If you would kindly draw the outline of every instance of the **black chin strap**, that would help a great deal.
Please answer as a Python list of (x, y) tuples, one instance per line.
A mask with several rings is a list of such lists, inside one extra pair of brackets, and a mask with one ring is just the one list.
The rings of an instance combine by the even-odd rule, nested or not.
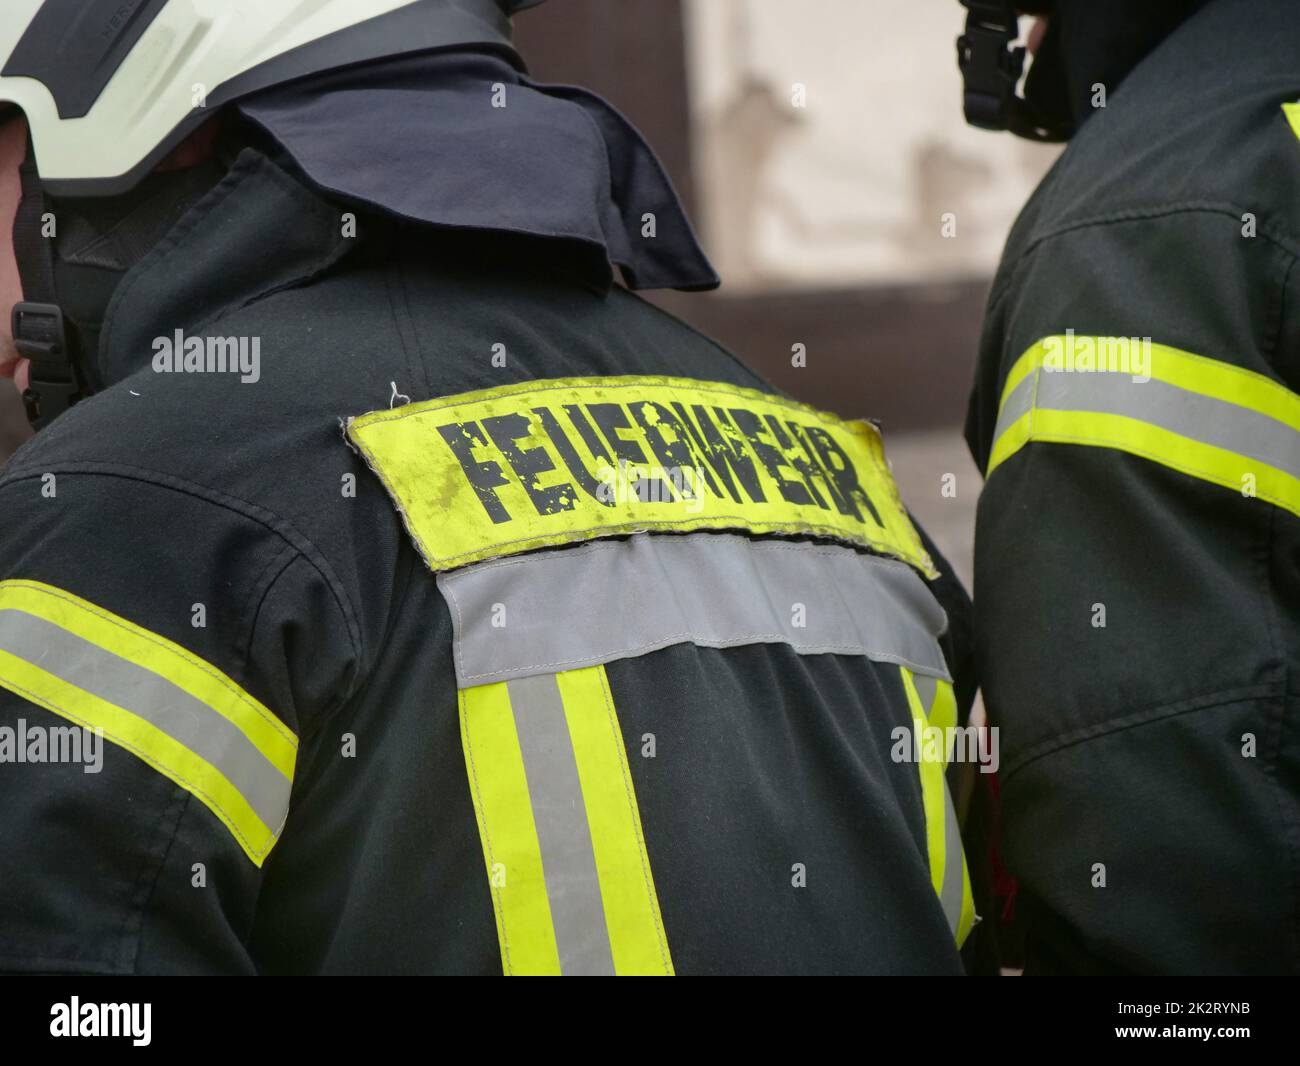
[(20, 168), (22, 197), (16, 214), (13, 233), (14, 248), (25, 298), (12, 309), (12, 333), (17, 351), (31, 363), (29, 388), (23, 394), (28, 420), (39, 431), (83, 397), (84, 391), (69, 342), (69, 333), (55, 295), (53, 238), (43, 235), (46, 200), (29, 139), (27, 158)]

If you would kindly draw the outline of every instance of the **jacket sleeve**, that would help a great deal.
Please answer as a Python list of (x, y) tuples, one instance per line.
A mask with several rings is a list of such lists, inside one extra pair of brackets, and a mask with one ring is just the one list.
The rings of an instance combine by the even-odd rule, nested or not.
[(94, 464), (31, 465), (24, 450), (0, 483), (0, 809), (0, 970), (91, 973), (246, 973), (256, 970), (248, 945), (258, 894), (294, 795), (300, 741), (350, 690), (357, 643), (330, 585), (304, 548), (266, 515), (191, 485)]
[(1203, 203), (1162, 210), (1116, 212), (1112, 217), (1037, 235), (1003, 271), (986, 324), (967, 436), (987, 478), (977, 524), (975, 602), (983, 690), (992, 725), (1000, 727), (1004, 848), (1019, 881), (1030, 971), (1291, 971), (1300, 955), (1296, 889), (1300, 872), (1300, 721), (1295, 714), (1300, 686), (1300, 397), (1296, 397), (1298, 283), (1293, 243), (1274, 234), (1244, 235), (1240, 211)]

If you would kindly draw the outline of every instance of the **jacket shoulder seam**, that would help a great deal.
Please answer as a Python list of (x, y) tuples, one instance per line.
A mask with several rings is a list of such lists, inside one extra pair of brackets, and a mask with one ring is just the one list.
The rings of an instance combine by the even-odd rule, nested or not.
[[(1241, 214), (1249, 209), (1229, 202), (1193, 200), (1154, 205), (1121, 208), (1057, 224), (1044, 230), (1033, 233), (989, 296), (987, 310), (991, 312), (1011, 289), (1012, 280), (1022, 264), (1044, 243), (1077, 231), (1132, 222), (1139, 222), (1185, 214), (1218, 214), (1240, 221)], [(1262, 222), (1257, 225), (1257, 234), (1293, 257), (1300, 255), (1300, 244), (1285, 231)]]
[(327, 559), (314, 543), (282, 516), (266, 508), (234, 496), (176, 476), (132, 465), (94, 461), (64, 461), (33, 468), (22, 467), (6, 470), (0, 478), (0, 490), (22, 481), (38, 478), (48, 473), (80, 474), (104, 477), (115, 477), (192, 496), (260, 525), (275, 535), (316, 570), (329, 589), (345, 621), (352, 650), (359, 663), (363, 660), (358, 615)]

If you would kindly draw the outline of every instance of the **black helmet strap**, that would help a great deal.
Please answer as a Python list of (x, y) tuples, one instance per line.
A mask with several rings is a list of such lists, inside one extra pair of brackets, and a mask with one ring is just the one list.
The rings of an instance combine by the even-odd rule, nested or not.
[(47, 202), (29, 137), (27, 158), (20, 168), (22, 196), (16, 214), (13, 232), (14, 250), (25, 298), (12, 309), (12, 335), (19, 354), (30, 360), (30, 385), (22, 396), (32, 428), (39, 430), (78, 401), (84, 392), (71, 347), (63, 313), (56, 299), (54, 273), (54, 242), (44, 231)]
[(967, 9), (965, 31), (957, 41), (958, 63), (963, 79), (963, 102), (965, 118), (969, 124), (989, 130), (1008, 130), (1024, 138), (1046, 142), (1066, 141), (1073, 131), (1068, 123), (1042, 114), (1015, 91), (1025, 65), (1026, 48), (1014, 44), (1019, 36), (1018, 16), (1013, 0), (960, 0)]

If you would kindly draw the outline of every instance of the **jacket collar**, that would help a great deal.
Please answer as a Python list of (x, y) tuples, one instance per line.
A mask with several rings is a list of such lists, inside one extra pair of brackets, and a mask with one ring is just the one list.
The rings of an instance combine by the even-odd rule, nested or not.
[(720, 283), (659, 160), (635, 128), (603, 99), (581, 88), (533, 82), (499, 57), (454, 51), (413, 57), (375, 66), (350, 69), (276, 88), (238, 103), (239, 110), (278, 142), (310, 181), (336, 198), (373, 208), (407, 223), (446, 229), (487, 231), (578, 242), (597, 254), (607, 287), (617, 265), (628, 288), (713, 289)]
[(155, 339), (181, 327), (195, 331), (227, 312), (268, 293), (307, 280), (340, 260), (356, 242), (344, 236), (339, 210), (257, 150), (245, 148), (224, 177), (121, 279), (105, 313), (98, 349), (99, 379), (108, 386), (130, 374), (151, 356)]

